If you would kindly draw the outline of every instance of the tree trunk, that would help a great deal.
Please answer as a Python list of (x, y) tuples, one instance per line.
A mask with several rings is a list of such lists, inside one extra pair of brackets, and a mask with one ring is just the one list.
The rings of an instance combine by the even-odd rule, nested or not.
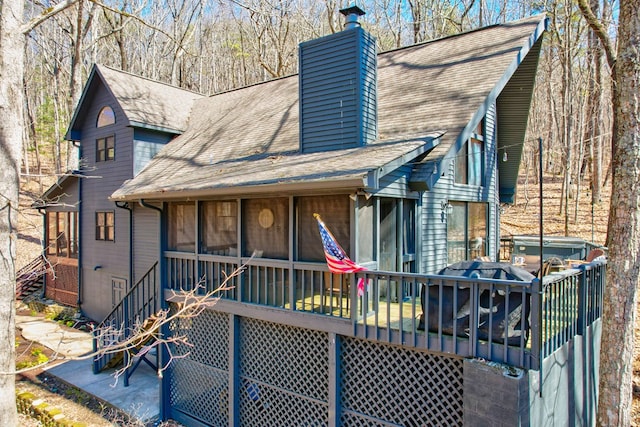
[(17, 221), (19, 202), (19, 172), (21, 157), (23, 122), (22, 109), (25, 36), (21, 32), (20, 27), (23, 16), (24, 2), (18, 1), (3, 1), (0, 6), (0, 167), (0, 350), (0, 425), (7, 426), (17, 425), (17, 415), (15, 395), (15, 326), (15, 267), (17, 235), (14, 225)]
[(639, 3), (634, 1), (620, 1), (617, 59), (612, 71), (614, 85), (612, 94), (613, 108), (612, 153), (612, 193), (608, 228), (609, 232), (610, 257), (603, 306), (603, 313), (598, 418), (599, 426), (627, 426), (631, 424), (632, 378), (636, 292), (640, 275), (640, 214), (639, 210), (640, 190), (638, 183), (640, 179), (640, 99), (637, 95), (640, 91), (640, 30)]

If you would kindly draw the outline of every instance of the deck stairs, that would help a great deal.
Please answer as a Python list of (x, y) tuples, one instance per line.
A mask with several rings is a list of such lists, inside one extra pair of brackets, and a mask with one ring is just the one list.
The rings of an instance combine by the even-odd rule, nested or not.
[[(96, 375), (103, 370), (117, 367), (122, 365), (127, 366), (124, 375), (124, 385), (128, 387), (129, 379), (141, 362), (145, 362), (156, 371), (158, 362), (152, 361), (153, 355), (157, 356), (157, 352), (148, 352), (149, 348), (153, 347), (156, 331), (151, 331), (155, 326), (155, 316), (160, 308), (157, 271), (158, 267), (157, 261), (130, 290), (94, 330), (93, 344), (94, 350), (93, 370)], [(139, 331), (152, 332), (145, 338), (136, 342), (124, 349), (117, 351), (109, 350), (127, 340)]]
[(34, 294), (42, 290), (44, 282), (44, 277), (49, 266), (44, 256), (40, 255), (20, 269), (16, 274), (16, 300), (24, 300)]

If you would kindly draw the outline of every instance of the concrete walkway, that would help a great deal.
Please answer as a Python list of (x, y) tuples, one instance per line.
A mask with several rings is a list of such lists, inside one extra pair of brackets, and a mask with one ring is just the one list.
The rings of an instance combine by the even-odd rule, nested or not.
[(104, 371), (94, 375), (92, 371), (92, 359), (73, 360), (92, 351), (92, 341), (90, 333), (79, 331), (71, 331), (62, 328), (56, 322), (40, 317), (17, 315), (16, 320), (16, 326), (21, 329), (24, 338), (37, 342), (58, 353), (60, 357), (71, 358), (44, 369), (50, 374), (114, 406), (133, 417), (144, 422), (156, 419), (159, 415), (159, 389), (160, 381), (154, 370), (144, 363), (140, 364), (129, 380), (129, 386), (124, 388), (124, 378), (114, 379), (114, 369)]

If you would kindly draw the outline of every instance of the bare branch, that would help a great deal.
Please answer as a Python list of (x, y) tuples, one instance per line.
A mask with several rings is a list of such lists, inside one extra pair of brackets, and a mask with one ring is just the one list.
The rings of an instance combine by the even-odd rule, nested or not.
[(44, 9), (42, 13), (21, 26), (20, 31), (21, 33), (26, 35), (34, 29), (39, 25), (48, 19), (58, 14), (79, 1), (80, 0), (65, 0), (51, 7)]
[(578, 0), (578, 4), (583, 16), (602, 44), (607, 58), (607, 63), (613, 73), (616, 61), (616, 56), (610, 39), (603, 24), (594, 14), (587, 0)]

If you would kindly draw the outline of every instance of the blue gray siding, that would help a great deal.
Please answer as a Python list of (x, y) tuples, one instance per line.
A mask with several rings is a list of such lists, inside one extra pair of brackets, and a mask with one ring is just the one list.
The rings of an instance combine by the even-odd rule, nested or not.
[(299, 62), (300, 66), (300, 143), (302, 152), (313, 152), (362, 146), (376, 139), (377, 135), (376, 113), (377, 109), (376, 80), (376, 50), (375, 39), (361, 28), (357, 27), (300, 44)]
[(385, 196), (406, 198), (414, 199), (419, 196), (419, 192), (410, 191), (408, 184), (412, 171), (412, 164), (406, 164), (401, 167), (391, 172), (382, 178), (380, 180), (380, 191), (376, 192), (376, 196), (380, 196), (385, 197)]
[(159, 260), (160, 240), (160, 215), (158, 211), (138, 205), (134, 206), (134, 222), (133, 227), (134, 233), (134, 255), (133, 259), (134, 265), (134, 284), (143, 277), (152, 265)]
[[(422, 193), (422, 208), (418, 220), (419, 233), (421, 240), (418, 246), (421, 248), (419, 272), (429, 274), (435, 273), (449, 263), (447, 257), (447, 215), (441, 210), (441, 202), (454, 201), (479, 202), (489, 202), (488, 225), (488, 241), (487, 254), (496, 260), (499, 244), (498, 196), (497, 185), (498, 180), (495, 125), (496, 113), (495, 104), (488, 108), (485, 118), (485, 169), (484, 173), (485, 185), (482, 187), (454, 184), (455, 159), (457, 154), (456, 147), (462, 144), (453, 145), (451, 156), (446, 156), (437, 166), (438, 179), (432, 189)], [(461, 134), (460, 141), (466, 141), (467, 135)]]
[[(121, 108), (102, 85), (96, 85), (94, 92), (85, 99), (86, 119), (82, 125), (81, 136), (82, 166), (86, 176), (82, 181), (80, 238), (82, 255), (81, 278), (81, 307), (85, 314), (95, 320), (102, 320), (112, 307), (113, 299), (111, 284), (112, 278), (125, 279), (129, 286), (129, 259), (130, 255), (129, 212), (116, 207), (108, 198), (124, 181), (131, 178), (133, 169), (132, 152), (133, 129), (125, 126), (126, 118)], [(115, 215), (115, 241), (98, 241), (95, 237), (95, 211), (113, 211)], [(110, 135), (115, 135), (115, 161), (96, 162), (96, 139)], [(116, 124), (97, 129), (95, 126), (98, 112), (105, 105), (111, 106), (116, 116)]]
[(74, 176), (70, 176), (63, 180), (60, 184), (61, 185), (46, 193), (44, 201), (52, 204), (45, 207), (47, 212), (79, 211), (79, 179), (83, 179)]

